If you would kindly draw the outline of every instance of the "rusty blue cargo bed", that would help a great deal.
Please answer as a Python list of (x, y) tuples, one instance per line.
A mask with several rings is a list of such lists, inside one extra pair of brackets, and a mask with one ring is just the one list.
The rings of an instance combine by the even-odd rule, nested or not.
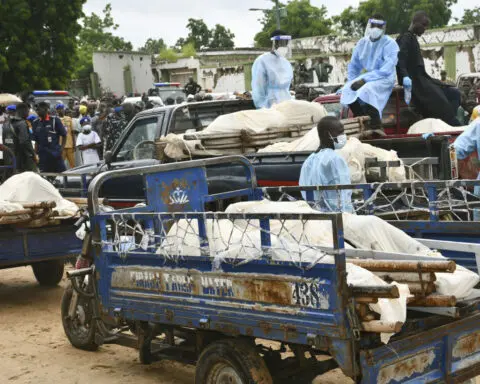
[(77, 229), (74, 225), (76, 219), (63, 220), (57, 225), (49, 225), (37, 228), (20, 227), (12, 225), (0, 225), (0, 269), (10, 268), (44, 261), (64, 259), (77, 256), (80, 252), (82, 247), (82, 242), (76, 237), (75, 233)]
[[(115, 343), (139, 347), (142, 362), (152, 353), (152, 345), (158, 342), (156, 353), (161, 357), (203, 364), (202, 353), (206, 346), (225, 338), (238, 341), (266, 339), (288, 345), (292, 351), (309, 352), (313, 355), (328, 354), (347, 375), (362, 383), (408, 383), (459, 382), (480, 374), (480, 316), (478, 303), (459, 304), (453, 316), (418, 314), (409, 316), (399, 333), (385, 346), (380, 341), (379, 333), (365, 332), (356, 311), (358, 295), (354, 287), (348, 286), (342, 214), (236, 214), (205, 211), (205, 204), (222, 199), (243, 198), (250, 200), (262, 199), (262, 191), (256, 187), (255, 173), (250, 163), (240, 156), (214, 159), (149, 167), (134, 170), (145, 177), (147, 205), (110, 212), (99, 212), (98, 193), (103, 182), (112, 178), (128, 177), (132, 170), (107, 172), (96, 177), (89, 186), (89, 201), (95, 266), (80, 273), (93, 275), (94, 295), (98, 316), (96, 344)], [(277, 261), (272, 255), (277, 239), (270, 229), (275, 221), (286, 222), (291, 220), (299, 223), (314, 220), (328, 220), (332, 223), (334, 247), (330, 249), (309, 247), (332, 256), (332, 262)], [(212, 223), (258, 223), (258, 234), (261, 244), (260, 255), (250, 262), (227, 255), (220, 257), (211, 256)], [(251, 187), (210, 196), (206, 179), (206, 166), (220, 164), (241, 164), (244, 168)], [(199, 255), (184, 252), (191, 244), (187, 242), (174, 250), (169, 233), (175, 227), (178, 234), (182, 222), (194, 227)], [(271, 360), (271, 352), (264, 348), (260, 354), (268, 366), (270, 375), (279, 382), (284, 372), (282, 365)], [(313, 378), (313, 360), (307, 364), (298, 366), (287, 382), (305, 382), (291, 377)], [(194, 346), (190, 350), (185, 336), (185, 344), (177, 345), (175, 331), (194, 335)], [(135, 335), (111, 332), (112, 327), (133, 330)], [(155, 332), (166, 336), (160, 342), (152, 336)], [(249, 251), (241, 247), (240, 253)]]

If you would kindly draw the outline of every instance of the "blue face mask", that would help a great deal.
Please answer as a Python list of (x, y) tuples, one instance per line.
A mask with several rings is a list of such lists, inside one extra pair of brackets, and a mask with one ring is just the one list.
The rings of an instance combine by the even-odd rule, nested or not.
[(371, 28), (368, 34), (372, 42), (379, 40), (383, 35), (384, 34), (384, 30), (379, 28)]
[(334, 140), (333, 138), (334, 144), (334, 148), (337, 150), (344, 148), (346, 144), (348, 139), (346, 134), (344, 134), (337, 136)]

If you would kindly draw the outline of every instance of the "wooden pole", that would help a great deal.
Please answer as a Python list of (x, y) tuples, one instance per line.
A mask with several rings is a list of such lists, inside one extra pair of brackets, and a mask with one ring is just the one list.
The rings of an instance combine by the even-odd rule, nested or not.
[(395, 261), (355, 259), (348, 259), (347, 262), (358, 266), (373, 272), (416, 272), (418, 273), (433, 272), (453, 273), (457, 267), (454, 261), (423, 261), (419, 262), (411, 261)]

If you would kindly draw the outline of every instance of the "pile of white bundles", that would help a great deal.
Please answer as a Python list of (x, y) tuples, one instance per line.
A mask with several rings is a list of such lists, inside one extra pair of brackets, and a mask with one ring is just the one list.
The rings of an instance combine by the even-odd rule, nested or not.
[[(272, 132), (295, 126), (315, 126), (321, 119), (327, 115), (325, 108), (319, 103), (296, 100), (289, 100), (273, 106), (271, 109), (247, 110), (219, 116), (207, 127), (200, 134), (231, 134), (237, 132), (245, 131), (251, 134), (256, 134), (263, 133), (267, 131)], [(190, 156), (185, 153), (192, 154), (205, 154), (206, 151), (201, 148), (199, 141), (191, 140), (184, 140), (182, 135), (177, 135), (170, 133), (159, 141), (167, 143), (164, 150), (166, 155), (171, 158), (179, 160)]]
[(0, 212), (8, 212), (17, 211), (23, 209), (23, 204), (46, 202), (55, 202), (57, 206), (53, 209), (58, 213), (58, 217), (72, 217), (76, 215), (79, 209), (77, 205), (63, 198), (57, 189), (51, 183), (35, 173), (31, 172), (25, 172), (12, 176), (0, 185)]
[(459, 127), (455, 127), (451, 126), (443, 121), (439, 119), (427, 118), (429, 119), (424, 119), (419, 121), (410, 127), (407, 134), (417, 134), (434, 133), (453, 132), (464, 131), (468, 126)]
[[(272, 258), (279, 261), (304, 262), (313, 264), (320, 263), (334, 263), (334, 258), (311, 246), (333, 247), (332, 225), (330, 221), (314, 220), (303, 222), (292, 220), (283, 222), (271, 219), (270, 224)], [(400, 230), (375, 216), (359, 216), (351, 214), (343, 214), (345, 240), (349, 243), (345, 247), (396, 253), (420, 255), (427, 257), (443, 257), (437, 252), (429, 249)], [(259, 225), (257, 220), (221, 220), (208, 220), (206, 224), (210, 255), (218, 265), (226, 258), (251, 260), (261, 258), (262, 252)], [(157, 254), (172, 257), (185, 255), (200, 256), (201, 252), (196, 221), (180, 220), (172, 227), (163, 243), (157, 250)], [(478, 292), (473, 289), (480, 280), (478, 275), (459, 266), (453, 274), (437, 273), (435, 285), (437, 294), (455, 296), (460, 300), (478, 296)], [(297, 213), (301, 214), (318, 213), (305, 202), (273, 202), (264, 200), (233, 204), (228, 207), (225, 213), (261, 214)], [(382, 322), (406, 322), (407, 300), (410, 296), (408, 285), (393, 283), (399, 287), (400, 299), (379, 299), (378, 304), (370, 304), (370, 309), (379, 314)], [(390, 285), (373, 273), (347, 262), (347, 281), (349, 285), (357, 286)], [(387, 343), (393, 334), (382, 334), (382, 341)]]
[[(402, 182), (406, 180), (406, 171), (403, 163), (394, 150), (389, 151), (360, 142), (356, 137), (349, 138), (345, 147), (339, 151), (340, 155), (345, 159), (349, 167), (352, 183), (366, 183), (365, 166), (365, 159), (370, 158), (375, 158), (379, 161), (401, 161), (401, 167), (390, 167), (387, 171), (388, 180), (391, 182)], [(320, 144), (317, 128), (315, 127), (304, 136), (290, 143), (280, 143), (274, 144), (258, 151), (260, 153), (286, 153), (303, 151), (308, 152), (313, 152), (317, 150)]]

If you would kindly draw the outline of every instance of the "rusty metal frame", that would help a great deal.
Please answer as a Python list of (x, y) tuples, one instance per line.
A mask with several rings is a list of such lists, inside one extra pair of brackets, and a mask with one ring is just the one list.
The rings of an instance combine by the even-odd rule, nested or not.
[(239, 163), (244, 166), (244, 167), (247, 172), (247, 179), (252, 189), (257, 187), (257, 181), (255, 171), (252, 164), (244, 156), (226, 156), (228, 157), (223, 157), (201, 160), (168, 164), (121, 170), (110, 171), (99, 174), (89, 185), (88, 194), (88, 205), (90, 213), (95, 216), (99, 211), (99, 205), (98, 198), (100, 189), (103, 183), (110, 179), (119, 178), (136, 175), (143, 175), (155, 173), (184, 170), (192, 168), (198, 168), (233, 163)]

